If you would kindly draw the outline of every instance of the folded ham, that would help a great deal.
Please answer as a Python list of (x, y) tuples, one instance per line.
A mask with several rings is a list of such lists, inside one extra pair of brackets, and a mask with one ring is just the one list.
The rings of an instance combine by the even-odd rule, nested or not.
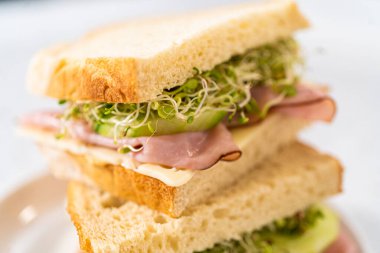
[[(270, 112), (277, 112), (294, 117), (302, 118), (308, 120), (319, 120), (329, 122), (333, 119), (336, 111), (336, 106), (334, 101), (322, 88), (303, 85), (297, 85), (296, 90), (297, 92), (295, 96), (284, 98), (270, 108)], [(259, 107), (262, 108), (270, 101), (274, 101), (279, 95), (271, 90), (269, 87), (254, 87), (251, 91), (252, 96), (256, 101)]]
[[(200, 132), (188, 132), (169, 135), (120, 139), (116, 141), (112, 138), (102, 136), (94, 132), (86, 122), (79, 120), (69, 121), (66, 126), (70, 137), (87, 144), (101, 146), (113, 149), (117, 149), (123, 147), (129, 147), (132, 151), (127, 154), (139, 162), (146, 163), (152, 163), (177, 168), (183, 168), (197, 170), (206, 169), (210, 167), (220, 160), (232, 161), (240, 158), (241, 152), (233, 141), (231, 134), (223, 123), (220, 124), (212, 129)], [(298, 85), (296, 96), (284, 98), (270, 108), (269, 113), (279, 113), (308, 120), (317, 120), (330, 121), (333, 117), (335, 113), (335, 102), (321, 90), (307, 86)], [(60, 112), (39, 112), (23, 117), (21, 121), (22, 125), (48, 130), (58, 133), (62, 128), (62, 122), (59, 117)], [(265, 106), (268, 102), (276, 99), (279, 95), (266, 87), (256, 87), (252, 89), (252, 96), (261, 108)], [(257, 122), (253, 115), (250, 122)], [(229, 126), (235, 125), (230, 123)]]
[(238, 159), (242, 153), (233, 141), (231, 134), (225, 126), (220, 124), (209, 131), (180, 133), (176, 134), (149, 137), (127, 138), (120, 139), (117, 143), (111, 138), (105, 137), (97, 134), (92, 131), (88, 125), (83, 122), (75, 122), (70, 129), (71, 136), (86, 143), (91, 144), (104, 146), (116, 149), (119, 147), (130, 146), (139, 151), (127, 153), (138, 161), (144, 163), (152, 163), (177, 168), (182, 168), (198, 170), (207, 169), (220, 160), (230, 161)]

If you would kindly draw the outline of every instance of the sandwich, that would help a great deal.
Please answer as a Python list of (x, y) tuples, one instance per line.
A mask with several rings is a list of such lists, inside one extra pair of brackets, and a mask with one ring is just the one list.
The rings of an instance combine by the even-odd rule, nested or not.
[(61, 44), (41, 51), (34, 58), (29, 68), (27, 80), (29, 89), (36, 94), (58, 99), (57, 109), (41, 111), (25, 115), (19, 122), (20, 132), (34, 139), (45, 156), (53, 174), (59, 178), (69, 180), (67, 209), (78, 232), (81, 249), (92, 252), (323, 252), (339, 235), (339, 221), (333, 211), (318, 202), (341, 191), (342, 179), (342, 167), (335, 158), (318, 152), (296, 140), (298, 132), (315, 121), (331, 122), (335, 114), (336, 106), (326, 87), (312, 84), (301, 79), (302, 59), (299, 46), (293, 36), (296, 31), (308, 27), (308, 22), (292, 0), (282, 0), (243, 4), (205, 11), (174, 16), (135, 20), (100, 28), (71, 43)]
[(335, 213), (319, 202), (330, 195), (340, 192), (342, 169), (338, 162), (330, 156), (322, 154), (303, 144), (294, 142), (250, 171), (234, 185), (213, 196), (203, 203), (187, 209), (181, 217), (175, 218), (130, 201), (124, 201), (96, 188), (77, 182), (70, 182), (68, 189), (68, 204), (67, 209), (77, 229), (82, 249), (89, 252), (234, 252), (276, 252), (307, 253), (312, 252), (325, 253), (338, 237), (339, 229), (339, 222)]

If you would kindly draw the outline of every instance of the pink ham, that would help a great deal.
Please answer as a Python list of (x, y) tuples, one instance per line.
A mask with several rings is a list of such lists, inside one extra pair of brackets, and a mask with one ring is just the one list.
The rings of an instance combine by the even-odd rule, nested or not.
[[(99, 135), (92, 131), (88, 124), (82, 121), (72, 121), (67, 128), (71, 137), (86, 143), (115, 149), (128, 145), (137, 148), (143, 147), (140, 151), (127, 153), (141, 163), (153, 163), (178, 168), (182, 168), (198, 170), (205, 169), (210, 167), (220, 160), (231, 161), (238, 159), (242, 153), (234, 143), (230, 133), (226, 127), (222, 124), (208, 131), (183, 133), (169, 135), (148, 137), (130, 138), (124, 138), (115, 143), (113, 138), (110, 138)], [(60, 129), (60, 120), (57, 113), (47, 112), (31, 114), (25, 117), (21, 120), (21, 124), (32, 127), (53, 131), (57, 133)]]
[(359, 247), (357, 242), (351, 233), (346, 226), (342, 225), (340, 233), (336, 241), (335, 241), (323, 252), (326, 253), (359, 253), (361, 252), (360, 247)]
[(144, 147), (142, 151), (133, 154), (134, 158), (139, 161), (160, 164), (178, 168), (201, 169), (205, 169), (210, 167), (220, 160), (232, 161), (238, 159), (242, 153), (235, 144), (229, 131), (223, 124), (220, 124), (209, 131), (184, 133), (148, 138), (138, 138), (141, 143)]
[[(296, 117), (308, 120), (319, 120), (329, 122), (333, 119), (336, 111), (336, 106), (334, 100), (319, 88), (302, 85), (297, 85), (297, 92), (296, 96), (284, 98), (282, 101), (275, 105), (270, 109), (270, 113), (276, 112), (284, 114), (292, 117)], [(280, 96), (267, 87), (256, 87), (251, 90), (252, 97), (257, 101), (259, 107), (263, 108), (268, 101), (271, 101)]]

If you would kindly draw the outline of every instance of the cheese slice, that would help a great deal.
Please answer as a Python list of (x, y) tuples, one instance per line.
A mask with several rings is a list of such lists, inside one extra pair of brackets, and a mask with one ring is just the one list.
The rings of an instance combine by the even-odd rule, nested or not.
[(155, 178), (170, 186), (177, 187), (187, 183), (197, 171), (163, 167), (159, 165), (146, 163), (142, 164), (130, 157), (124, 154), (122, 154), (114, 150), (98, 146), (87, 145), (73, 139), (68, 138), (58, 139), (52, 134), (49, 132), (32, 128), (23, 127), (18, 129), (18, 133), (21, 135), (29, 136), (37, 142), (55, 149), (66, 151), (78, 155), (84, 155), (89, 156), (94, 160), (115, 165), (120, 165), (127, 169), (130, 169), (138, 173)]

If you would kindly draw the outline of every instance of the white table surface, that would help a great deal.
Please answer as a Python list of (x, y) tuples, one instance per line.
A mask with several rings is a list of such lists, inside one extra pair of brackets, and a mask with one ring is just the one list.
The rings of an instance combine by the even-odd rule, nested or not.
[[(357, 1), (349, 0), (305, 0), (299, 1), (302, 8), (314, 25), (310, 30), (297, 34), (307, 57), (307, 79), (329, 84), (340, 108), (333, 125), (317, 124), (302, 134), (302, 138), (323, 150), (331, 153), (340, 158), (346, 169), (344, 184), (344, 194), (333, 198), (332, 202), (353, 222), (358, 226), (370, 246), (378, 253), (380, 248), (380, 86), (380, 1), (376, 0)], [(35, 51), (58, 41), (70, 41), (89, 29), (108, 22), (126, 19), (134, 16), (149, 15), (193, 8), (200, 8), (234, 1), (222, 0), (185, 1), (151, 0), (117, 2), (73, 1), (0, 2), (0, 116), (0, 199), (27, 180), (45, 171), (46, 164), (31, 141), (16, 137), (14, 133), (15, 120), (18, 115), (37, 108), (45, 108), (57, 104), (52, 100), (39, 98), (28, 94), (24, 87), (25, 74), (28, 62)]]

